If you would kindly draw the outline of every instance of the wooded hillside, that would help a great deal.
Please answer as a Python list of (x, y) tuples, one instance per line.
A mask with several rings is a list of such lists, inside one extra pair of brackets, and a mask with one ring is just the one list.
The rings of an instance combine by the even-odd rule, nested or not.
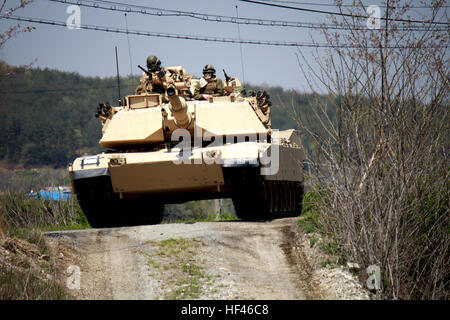
[[(101, 134), (101, 124), (94, 116), (98, 103), (109, 101), (113, 106), (118, 99), (117, 78), (84, 77), (76, 73), (64, 72), (55, 70), (20, 67), (11, 67), (0, 61), (0, 129), (0, 161), (4, 161), (9, 166), (43, 166), (64, 167), (77, 156), (86, 153), (90, 154), (99, 152), (103, 149), (98, 144)], [(270, 94), (272, 102), (272, 127), (279, 129), (295, 128), (295, 123), (290, 119), (288, 109), (294, 105), (301, 109), (307, 109), (312, 99), (309, 95), (301, 95), (294, 91), (285, 91), (281, 87), (259, 86), (247, 85), (246, 90), (265, 90)], [(121, 96), (133, 94), (139, 81), (137, 77), (121, 78)]]

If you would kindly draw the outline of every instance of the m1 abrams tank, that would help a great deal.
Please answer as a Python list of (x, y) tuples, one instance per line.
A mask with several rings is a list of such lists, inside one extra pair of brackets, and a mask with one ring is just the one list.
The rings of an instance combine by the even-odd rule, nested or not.
[[(162, 93), (144, 93), (126, 96), (117, 108), (106, 104), (100, 104), (97, 115), (102, 123), (102, 137), (99, 144), (109, 150), (101, 154), (79, 157), (68, 167), (73, 190), (83, 211), (92, 227), (105, 227), (161, 223), (164, 204), (197, 200), (221, 198), (232, 198), (237, 216), (243, 220), (269, 219), (289, 215), (300, 215), (303, 192), (303, 179), (302, 162), (305, 158), (299, 134), (294, 130), (277, 131), (270, 128), (270, 99), (265, 92), (246, 97), (241, 94), (242, 90), (239, 79), (226, 77), (224, 84), (226, 95), (219, 97), (209, 97), (205, 100), (192, 100), (192, 91), (197, 80), (187, 77), (178, 82), (161, 80), (166, 91)], [(178, 67), (179, 72), (183, 72), (184, 68)]]

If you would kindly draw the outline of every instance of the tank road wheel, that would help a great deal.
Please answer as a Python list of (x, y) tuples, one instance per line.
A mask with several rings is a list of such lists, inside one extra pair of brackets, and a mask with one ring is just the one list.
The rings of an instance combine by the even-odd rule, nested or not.
[(225, 168), (224, 172), (227, 180), (231, 187), (231, 195), (236, 214), (241, 220), (257, 220), (266, 219), (269, 213), (268, 206), (269, 199), (267, 186), (261, 178), (259, 174), (259, 168)]
[(293, 187), (293, 183), (291, 182), (287, 182), (287, 192), (288, 202), (287, 200), (288, 206), (288, 211), (290, 212), (294, 212), (295, 210), (295, 205)]
[(303, 194), (303, 189), (301, 183), (289, 181), (282, 181), (264, 180), (259, 174), (259, 168), (225, 168), (224, 173), (228, 184), (231, 185), (231, 195), (237, 216), (243, 220), (258, 220), (272, 218), (291, 216), (298, 216), (301, 212), (301, 205)]
[(284, 203), (283, 205), (284, 199), (283, 195), (284, 193), (283, 186), (281, 181), (275, 181), (276, 191), (276, 213), (277, 215), (281, 215), (284, 211), (283, 209)]
[(276, 203), (275, 202), (275, 194), (274, 185), (272, 181), (265, 181), (268, 187), (268, 209), (269, 213), (273, 213), (274, 212)]
[(281, 213), (280, 214), (284, 212), (283, 205), (284, 207), (284, 201), (283, 197), (284, 193), (283, 186), (281, 181), (277, 181), (276, 183), (277, 187), (277, 213)]
[(301, 183), (297, 182), (294, 183), (295, 207), (294, 212), (298, 215), (300, 215), (302, 212), (302, 202), (304, 193), (304, 189)]
[(125, 226), (151, 224), (157, 224), (161, 222), (163, 212), (161, 204), (148, 198), (124, 199), (120, 199), (119, 195), (113, 192), (111, 181), (109, 176), (101, 176), (99, 177), (87, 178), (74, 181), (76, 188), (78, 201), (91, 227), (96, 228)]
[(289, 194), (288, 185), (286, 181), (282, 181), (280, 182), (281, 190), (281, 212), (282, 212), (286, 213), (289, 212), (289, 202), (288, 204), (289, 198)]
[(297, 182), (285, 181), (266, 181), (269, 185), (268, 190), (272, 192), (267, 203), (269, 213), (270, 213), (269, 217), (274, 218), (281, 217), (296, 216), (300, 215), (301, 211), (301, 203), (303, 195), (303, 191), (301, 184)]
[(286, 181), (285, 183), (284, 181), (285, 203), (285, 212), (290, 213), (294, 210), (291, 209), (291, 203), (290, 186), (290, 182)]
[(274, 205), (272, 213), (278, 213), (279, 211), (279, 206), (280, 208), (279, 201), (279, 191), (278, 182), (276, 181), (271, 181), (273, 188), (273, 197)]
[(295, 182), (291, 182), (289, 183), (289, 187), (291, 198), (290, 211), (294, 213), (298, 213), (298, 215), (301, 213), (297, 212), (296, 202), (298, 201), (298, 196), (296, 193), (295, 186)]
[(267, 211), (270, 211), (270, 202), (269, 204), (270, 198), (269, 189), (269, 185), (266, 181), (262, 181), (261, 184), (261, 194), (263, 198), (264, 203), (268, 204), (267, 205)]

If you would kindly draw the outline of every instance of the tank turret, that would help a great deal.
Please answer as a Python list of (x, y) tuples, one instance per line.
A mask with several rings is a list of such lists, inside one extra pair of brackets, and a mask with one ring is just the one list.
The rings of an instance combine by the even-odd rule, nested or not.
[[(73, 189), (88, 220), (93, 227), (102, 227), (158, 223), (162, 220), (163, 205), (193, 200), (221, 198), (232, 198), (237, 216), (244, 220), (261, 219), (300, 214), (303, 191), (302, 161), (306, 159), (298, 132), (294, 130), (279, 131), (271, 128), (270, 117), (271, 102), (269, 94), (261, 91), (244, 97), (239, 79), (226, 76), (223, 96), (210, 96), (205, 100), (193, 100), (193, 89), (199, 80), (187, 74), (182, 67), (163, 68), (164, 74), (143, 76), (138, 94), (126, 96), (120, 106), (113, 107), (108, 104), (100, 104), (96, 115), (102, 123), (102, 137), (98, 143), (109, 150), (100, 154), (80, 157), (74, 160), (69, 169)], [(158, 92), (151, 91), (158, 86)]]

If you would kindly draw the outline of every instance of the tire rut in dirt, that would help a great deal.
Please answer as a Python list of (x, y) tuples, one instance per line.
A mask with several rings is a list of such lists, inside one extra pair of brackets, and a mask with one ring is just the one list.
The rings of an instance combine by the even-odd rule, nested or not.
[(280, 246), (284, 253), (292, 271), (292, 274), (296, 275), (297, 280), (296, 285), (302, 292), (304, 292), (307, 300), (316, 299), (324, 299), (325, 296), (317, 282), (313, 280), (314, 271), (301, 247), (298, 235), (298, 231), (295, 230), (296, 226), (285, 226), (281, 229), (283, 236), (282, 243)]

